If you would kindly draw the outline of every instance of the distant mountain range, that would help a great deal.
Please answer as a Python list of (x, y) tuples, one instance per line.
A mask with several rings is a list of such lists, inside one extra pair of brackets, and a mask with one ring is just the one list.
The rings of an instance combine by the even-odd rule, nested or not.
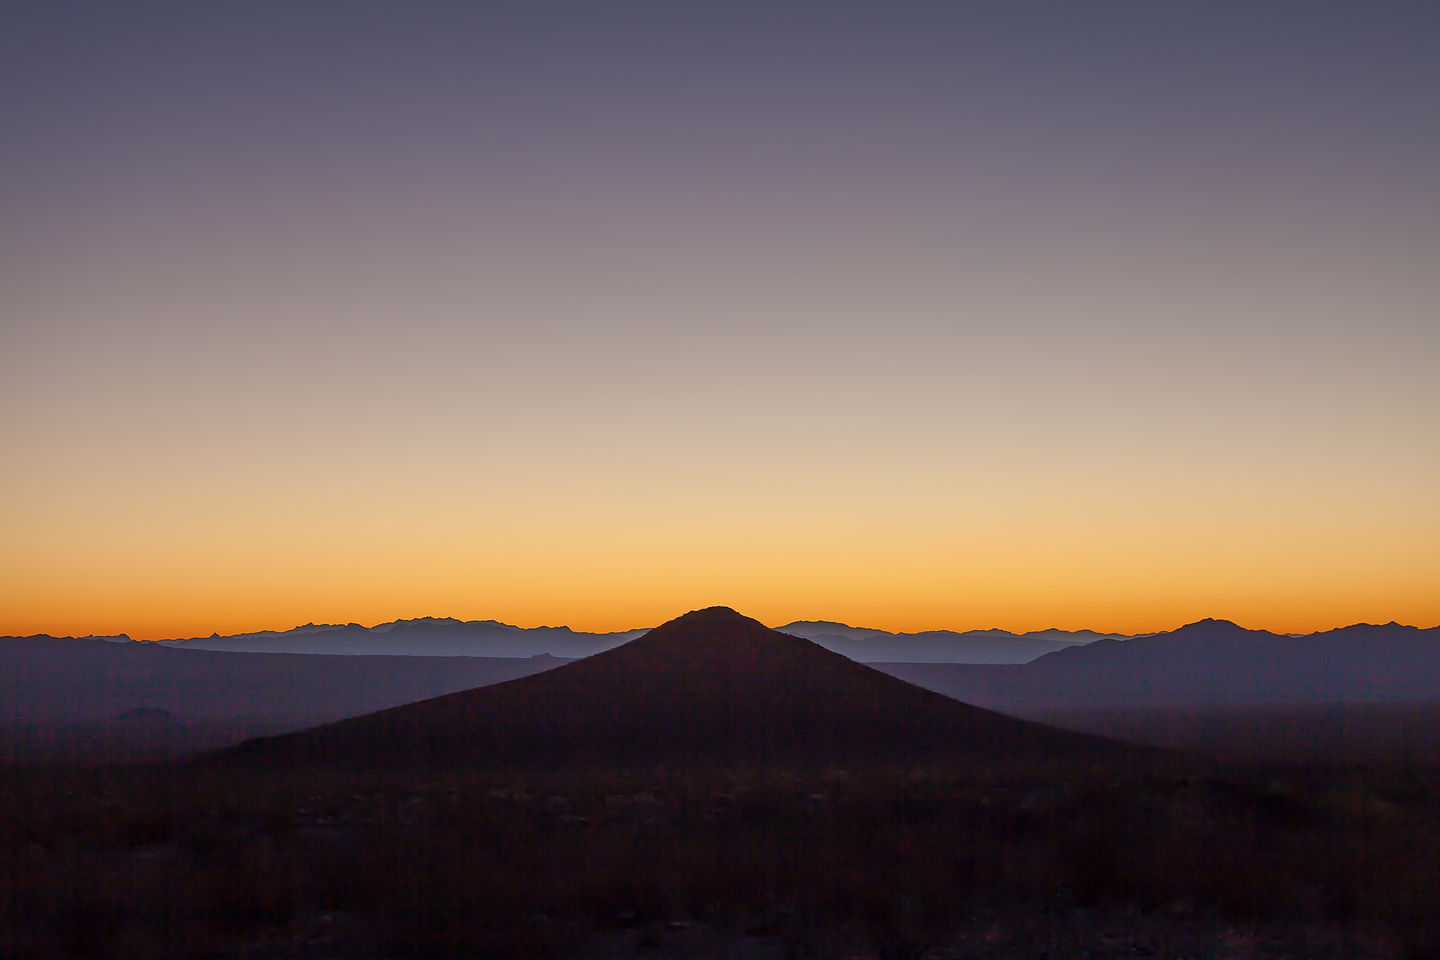
[[(369, 628), (358, 624), (307, 624), (286, 630), (155, 641), (159, 645), (182, 649), (258, 653), (527, 658), (542, 654), (563, 658), (581, 658), (614, 648), (647, 632), (646, 628), (607, 633), (576, 632), (565, 626), (519, 627), (493, 620), (468, 621), (427, 617), (383, 623)], [(1048, 653), (1102, 639), (1123, 639), (1126, 635), (1052, 629), (1020, 634), (998, 629), (963, 631), (937, 630), (914, 633), (897, 633), (827, 621), (797, 621), (774, 629), (813, 641), (826, 648), (862, 662), (889, 662), (1013, 664), (1027, 662)], [(90, 638), (122, 643), (131, 641), (126, 635)]]
[(232, 635), (158, 641), (162, 645), (194, 650), (341, 655), (376, 655), (527, 658), (542, 654), (566, 658), (585, 657), (619, 645), (646, 632), (642, 629), (610, 633), (581, 633), (564, 626), (522, 628), (492, 620), (466, 621), (450, 618), (427, 617), (383, 623), (369, 628), (356, 624), (307, 624), (284, 631), (264, 631)]
[(898, 663), (880, 666), (895, 676), (971, 703), (1025, 716), (1093, 709), (1440, 701), (1440, 627), (1424, 629), (1392, 623), (1382, 625), (1360, 624), (1298, 637), (1242, 628), (1229, 620), (1201, 620), (1173, 631), (1121, 641), (1109, 639), (1056, 651), (1022, 665), (1002, 665)]
[[(547, 671), (580, 656), (600, 654), (646, 632), (583, 634), (561, 628), (523, 629), (498, 623), (424, 619), (367, 627), (308, 625), (289, 631), (146, 643), (119, 638), (0, 637), (0, 757), (119, 754), (105, 744), (134, 743), (136, 754), (218, 747), (258, 733), (298, 729)], [(932, 632), (906, 635), (813, 621), (786, 624), (777, 634), (817, 636), (815, 642), (903, 680), (967, 703), (1017, 716), (1143, 739), (1184, 711), (1212, 711), (1207, 725), (1234, 725), (1235, 710), (1440, 704), (1440, 628), (1361, 624), (1299, 637), (1245, 629), (1229, 621), (1205, 620), (1165, 633), (1127, 638), (1055, 631), (1016, 635), (1004, 631)], [(994, 662), (1005, 653), (1018, 660), (1045, 646), (1051, 649), (1027, 663)], [(989, 663), (937, 662), (937, 651), (951, 657), (991, 658)], [(515, 656), (543, 648), (571, 653)], [(425, 655), (393, 656), (392, 650), (420, 650)], [(1353, 712), (1325, 722), (1350, 724)], [(475, 655), (487, 649), (509, 656)]]
[(524, 658), (356, 656), (323, 657), (300, 655), (175, 649), (152, 643), (113, 644), (86, 638), (0, 638), (0, 722), (12, 719), (62, 721), (97, 719), (140, 708), (157, 708), (188, 716), (229, 717), (280, 715), (293, 721), (314, 723), (503, 680), (553, 667), (566, 661), (546, 655)]
[(775, 628), (780, 632), (807, 638), (833, 651), (862, 662), (1013, 664), (1025, 663), (1052, 652), (1104, 639), (1117, 640), (1129, 638), (1122, 634), (1103, 634), (1088, 630), (1070, 631), (1050, 629), (1020, 634), (998, 629), (964, 631), (937, 630), (915, 633), (896, 633), (826, 621), (797, 621)]

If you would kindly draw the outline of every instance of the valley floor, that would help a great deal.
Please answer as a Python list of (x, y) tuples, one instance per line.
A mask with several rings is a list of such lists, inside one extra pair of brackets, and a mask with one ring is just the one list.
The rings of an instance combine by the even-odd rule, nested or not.
[(389, 770), (262, 773), (199, 765), (72, 769), (10, 766), (0, 773), (0, 953), (8, 957), (459, 957), (463, 956), (714, 957), (1434, 957), (1440, 943), (1431, 897), (1440, 884), (1440, 780), (1433, 769), (1250, 768), (1241, 772), (1172, 757), (1144, 771), (1048, 766), (1003, 772), (971, 769), (658, 770), (577, 774), (418, 773)]

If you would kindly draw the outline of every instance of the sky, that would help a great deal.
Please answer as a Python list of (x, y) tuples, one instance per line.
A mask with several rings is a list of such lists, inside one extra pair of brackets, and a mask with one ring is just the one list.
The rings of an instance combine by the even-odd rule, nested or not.
[(1212, 616), (1288, 633), (1368, 621), (1440, 624), (1440, 4), (1411, 2), (851, 2), (55, 3), (0, 7), (0, 635), (114, 633), (151, 638), (433, 615), (603, 630), (652, 625), (697, 607), (724, 603), (771, 624), (822, 617), (892, 630), (1069, 627), (1138, 633)]

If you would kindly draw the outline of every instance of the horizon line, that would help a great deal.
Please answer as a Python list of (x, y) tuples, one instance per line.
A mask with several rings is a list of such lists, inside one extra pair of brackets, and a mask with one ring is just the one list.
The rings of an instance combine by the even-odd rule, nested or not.
[[(577, 629), (566, 624), (544, 623), (527, 626), (493, 618), (461, 618), (445, 616), (424, 615), (383, 620), (367, 625), (357, 621), (335, 622), (310, 621), (279, 629), (270, 627), (226, 633), (192, 634), (188, 636), (134, 636), (127, 630), (111, 633), (90, 632), (86, 634), (39, 632), (2, 634), (9, 637), (48, 636), (57, 639), (114, 639), (123, 637), (136, 643), (170, 643), (271, 633), (279, 635), (308, 627), (343, 629), (352, 625), (368, 631), (386, 625), (424, 621), (447, 621), (459, 624), (492, 623), (521, 630), (565, 630), (579, 634), (602, 635), (652, 630), (670, 620), (651, 625), (616, 629)], [(1383, 623), (1363, 620), (1302, 632), (1273, 630), (1263, 627), (1251, 627), (1225, 617), (1202, 617), (1167, 628), (1131, 632), (1084, 627), (1070, 628), (1053, 626), (1029, 630), (1016, 630), (999, 626), (958, 628), (954, 627), (928, 627), (912, 630), (897, 630), (872, 626), (857, 626), (844, 621), (822, 618), (795, 618), (767, 628), (777, 630), (794, 623), (827, 623), (855, 630), (871, 630), (878, 634), (909, 635), (937, 632), (960, 634), (1002, 632), (1019, 637), (1042, 633), (1094, 633), (1102, 636), (1134, 638), (1174, 632), (1188, 626), (1211, 621), (1229, 623), (1246, 630), (1282, 636), (1300, 637), (1360, 626), (1400, 626), (1421, 630), (1434, 629), (1440, 626), (1425, 627), (1392, 619)]]

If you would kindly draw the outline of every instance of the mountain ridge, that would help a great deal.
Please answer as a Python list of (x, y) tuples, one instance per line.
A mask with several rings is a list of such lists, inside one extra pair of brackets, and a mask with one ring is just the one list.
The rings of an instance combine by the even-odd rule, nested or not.
[(1023, 665), (903, 664), (881, 665), (900, 677), (969, 702), (1022, 715), (1081, 709), (1323, 703), (1424, 702), (1440, 700), (1440, 627), (1420, 628), (1397, 624), (1357, 624), (1299, 637), (1243, 628), (1230, 621), (1201, 620), (1169, 632), (1119, 641), (1106, 639), (1050, 653)]
[[(286, 630), (263, 630), (237, 634), (137, 642), (126, 635), (61, 637), (46, 634), (0, 637), (0, 643), (91, 640), (123, 645), (168, 647), (181, 650), (350, 656), (355, 655), (526, 658), (544, 654), (573, 660), (612, 648), (647, 632), (644, 628), (606, 633), (579, 632), (566, 625), (524, 628), (494, 620), (466, 620), (444, 617), (421, 617), (383, 622), (375, 625), (306, 623)], [(1083, 629), (1070, 631), (1055, 628), (1019, 633), (996, 628), (959, 631), (944, 629), (899, 633), (823, 620), (795, 620), (774, 629), (815, 641), (826, 648), (865, 663), (966, 664), (1023, 664), (1068, 649), (1109, 642), (1127, 643), (1140, 638), (1171, 636), (1219, 624), (1280, 639), (1340, 636), (1357, 629), (1403, 628), (1418, 633), (1430, 629), (1390, 622), (1386, 624), (1358, 623), (1305, 634), (1283, 634), (1240, 627), (1232, 621), (1206, 618), (1166, 631), (1128, 635)]]

